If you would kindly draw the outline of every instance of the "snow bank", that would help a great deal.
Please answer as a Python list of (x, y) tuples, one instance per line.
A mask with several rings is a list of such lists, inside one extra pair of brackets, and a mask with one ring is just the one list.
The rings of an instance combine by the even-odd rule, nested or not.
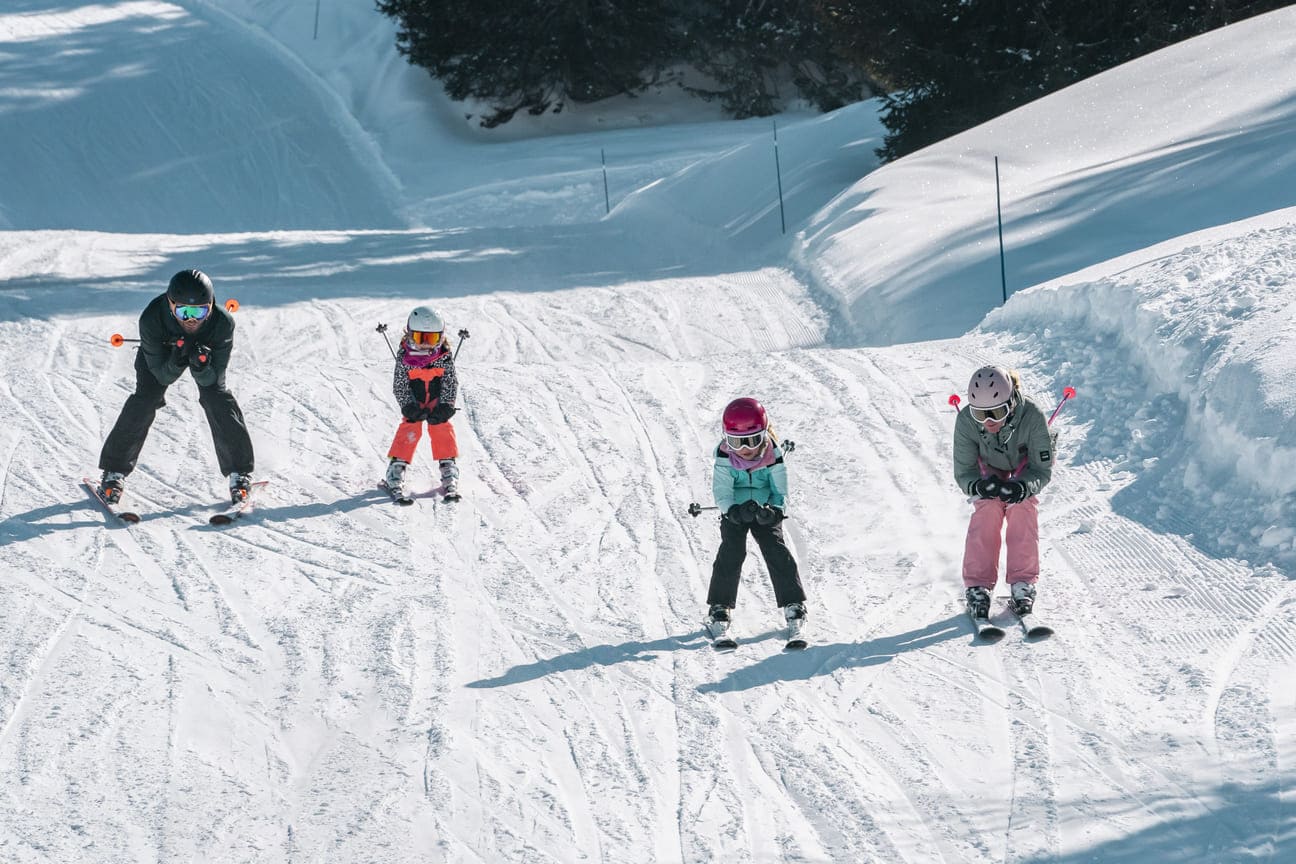
[(1154, 473), (1165, 488), (1160, 510), (1196, 511), (1195, 525), (1214, 524), (1204, 511), (1224, 515), (1219, 537), (1197, 539), (1244, 558), (1268, 554), (1289, 563), (1296, 560), (1290, 527), (1296, 498), (1296, 399), (1290, 387), (1296, 373), (1296, 292), (1296, 208), (1180, 239), (1178, 251), (1148, 250), (1142, 263), (1093, 278), (1066, 278), (1022, 292), (985, 319), (984, 330), (1015, 331), (1019, 340), (1035, 341), (1082, 392), (1074, 412), (1094, 424), (1090, 437), (1114, 443), (1112, 435), (1124, 425), (1124, 445), (1108, 451), (1138, 470), (1168, 458)]
[(1002, 301), (996, 217), (995, 157), (999, 157), (1009, 293), (1164, 240), (1289, 206), (1296, 181), (1296, 77), (1278, 72), (1296, 67), (1296, 7), (1288, 7), (1176, 45), (1094, 77), (890, 164), (866, 177), (826, 209), (801, 233), (794, 253), (821, 286), (834, 295), (865, 345), (957, 336), (973, 327), (984, 313)]

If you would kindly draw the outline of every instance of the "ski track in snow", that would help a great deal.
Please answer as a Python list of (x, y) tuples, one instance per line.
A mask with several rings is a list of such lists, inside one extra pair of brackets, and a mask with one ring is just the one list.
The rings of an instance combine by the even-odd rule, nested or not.
[[(1285, 809), (1257, 792), (1251, 809), (1231, 809), (1221, 789), (1264, 790), (1293, 760), (1282, 673), (1293, 657), (1291, 583), (1197, 551), (1114, 513), (1109, 502), (1128, 479), (1107, 462), (1067, 463), (1082, 428), (1066, 430), (1058, 473), (1041, 506), (1045, 571), (1040, 597), (1059, 633), (1028, 643), (1011, 623), (999, 645), (977, 644), (962, 614), (958, 570), (967, 509), (948, 479), (949, 393), (961, 391), (967, 371), (1015, 347), (981, 337), (885, 349), (835, 350), (821, 346), (823, 323), (789, 273), (768, 270), (702, 279), (444, 301), (448, 321), (473, 327), (461, 363), (464, 406), (457, 418), (465, 500), (449, 505), (425, 494), (438, 481), (425, 443), (413, 467), (416, 506), (396, 509), (375, 485), (395, 423), (390, 359), (371, 323), (404, 315), (397, 301), (341, 300), (243, 311), (232, 381), (255, 433), (267, 486), (252, 517), (220, 531), (205, 524), (224, 493), (191, 383), (173, 386), (126, 494), (142, 523), (106, 528), (100, 510), (52, 465), (90, 464), (130, 385), (131, 353), (87, 351), (54, 359), (47, 346), (69, 338), (60, 321), (0, 323), (5, 368), (33, 361), (46, 373), (9, 379), (6, 421), (25, 441), (9, 453), (0, 539), (8, 671), (0, 691), (0, 745), (26, 802), (0, 823), (6, 857), (23, 862), (70, 856), (92, 837), (99, 858), (312, 860), (322, 855), (377, 861), (1072, 861), (1086, 849), (1151, 831), (1144, 849), (1208, 842), (1222, 862), (1281, 834)], [(811, 598), (811, 648), (782, 654), (771, 590), (753, 547), (737, 610), (738, 652), (711, 653), (699, 625), (715, 542), (714, 513), (688, 518), (688, 501), (708, 503), (714, 416), (739, 391), (767, 400), (778, 432), (799, 445), (789, 459), (794, 499), (788, 527)]]

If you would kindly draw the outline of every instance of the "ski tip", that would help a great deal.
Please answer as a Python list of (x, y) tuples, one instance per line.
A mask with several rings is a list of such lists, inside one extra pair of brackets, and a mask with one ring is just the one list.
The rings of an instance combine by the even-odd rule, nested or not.
[(796, 639), (786, 642), (784, 649), (786, 651), (798, 651), (805, 650), (808, 646), (807, 640), (802, 639)]
[(136, 524), (140, 522), (141, 517), (136, 513), (127, 511), (128, 512), (119, 512), (117, 515), (121, 521), (131, 524)]
[(730, 653), (735, 652), (738, 646), (737, 643), (730, 640), (724, 640), (711, 643), (713, 648), (717, 653)]

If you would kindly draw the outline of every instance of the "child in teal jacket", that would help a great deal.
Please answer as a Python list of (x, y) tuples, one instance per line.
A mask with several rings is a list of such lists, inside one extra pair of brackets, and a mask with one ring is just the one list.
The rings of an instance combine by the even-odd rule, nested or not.
[(787, 546), (781, 524), (786, 517), (788, 485), (782, 450), (771, 434), (765, 409), (755, 398), (739, 398), (728, 404), (722, 416), (725, 437), (716, 448), (713, 476), (713, 498), (722, 515), (720, 521), (721, 542), (715, 560), (707, 598), (709, 609), (706, 626), (714, 632), (718, 621), (726, 631), (736, 599), (748, 532), (755, 538), (767, 566), (777, 601), (789, 621), (805, 618), (805, 595), (795, 560)]

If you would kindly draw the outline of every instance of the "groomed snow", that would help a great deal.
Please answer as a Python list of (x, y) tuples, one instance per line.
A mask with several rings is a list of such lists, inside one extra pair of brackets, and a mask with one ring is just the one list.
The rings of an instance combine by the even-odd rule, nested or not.
[[(481, 131), (393, 51), (394, 25), (363, 3), (316, 6), (287, 0), (143, 0), (105, 5), (15, 0), (0, 20), (0, 650), (1, 859), (18, 862), (1234, 862), (1284, 862), (1296, 854), (1296, 603), (1291, 373), (1296, 227), (1292, 153), (1296, 8), (1269, 14), (1130, 63), (875, 172), (876, 106), (778, 117), (779, 179), (770, 120), (734, 122), (665, 93)], [(1060, 412), (1059, 466), (1041, 501), (1041, 602), (1058, 635), (978, 644), (961, 610), (959, 568), (969, 506), (950, 480), (951, 395), (988, 361), (1014, 365), (1049, 410), (1066, 385), (1080, 394)], [(241, 306), (230, 383), (247, 417), (267, 491), (252, 519), (220, 531), (205, 524), (225, 492), (191, 381), (173, 386), (126, 492), (142, 523), (119, 529), (79, 488), (133, 383), (131, 350), (108, 347), (178, 268), (200, 266)], [(753, 545), (737, 611), (738, 652), (714, 655), (699, 625), (718, 534), (712, 513), (688, 517), (689, 502), (707, 504), (720, 409), (737, 394), (762, 398), (793, 452), (790, 534), (810, 597), (811, 648), (782, 654), (771, 590)], [(415, 303), (434, 302), (461, 341), (463, 502), (437, 502), (426, 448), (413, 467), (416, 506), (397, 510), (376, 486), (397, 418), (380, 322), (397, 329)], [(1001, 156), (1011, 300), (1000, 308), (992, 156)]]

